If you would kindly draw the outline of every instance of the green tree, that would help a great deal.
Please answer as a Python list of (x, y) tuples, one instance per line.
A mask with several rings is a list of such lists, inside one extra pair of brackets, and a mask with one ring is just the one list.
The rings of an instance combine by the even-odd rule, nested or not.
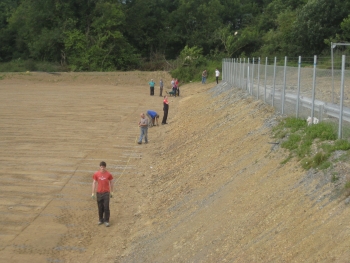
[(12, 55), (15, 51), (15, 31), (9, 29), (8, 24), (8, 20), (14, 11), (17, 7), (19, 3), (19, 1), (13, 0), (2, 0), (0, 3), (0, 44), (1, 42), (0, 49), (0, 62), (3, 61), (7, 61), (11, 59)]
[(347, 17), (350, 12), (350, 2), (341, 0), (309, 0), (301, 9), (298, 13), (297, 18), (293, 26), (293, 33), (292, 33), (294, 42), (297, 48), (297, 53), (300, 55), (317, 55), (322, 53), (327, 47), (324, 40), (334, 37), (341, 32), (340, 23)]
[(202, 47), (205, 54), (209, 54), (211, 49), (214, 49), (219, 43), (215, 34), (215, 33), (222, 25), (222, 19), (221, 14), (224, 8), (219, 0), (180, 0), (179, 8), (170, 14), (170, 26), (175, 33), (177, 39), (175, 41), (183, 43), (183, 45)]

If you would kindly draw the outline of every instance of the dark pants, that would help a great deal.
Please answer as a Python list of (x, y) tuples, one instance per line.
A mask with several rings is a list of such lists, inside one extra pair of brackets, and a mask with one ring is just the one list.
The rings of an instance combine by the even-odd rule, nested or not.
[(97, 198), (98, 211), (99, 217), (99, 221), (104, 222), (109, 222), (110, 214), (109, 204), (110, 198), (110, 193), (108, 192), (104, 192), (106, 193), (98, 193), (96, 194)]
[(160, 96), (162, 96), (163, 88), (160, 88)]
[(154, 87), (150, 87), (150, 95), (153, 96), (154, 94)]
[(177, 88), (175, 87), (173, 87), (172, 90), (174, 94), (175, 98), (177, 93)]
[(164, 114), (162, 122), (164, 125), (166, 123), (168, 114), (168, 109), (166, 109), (165, 111), (164, 109)]
[(218, 81), (219, 77), (216, 77), (216, 81), (218, 85)]

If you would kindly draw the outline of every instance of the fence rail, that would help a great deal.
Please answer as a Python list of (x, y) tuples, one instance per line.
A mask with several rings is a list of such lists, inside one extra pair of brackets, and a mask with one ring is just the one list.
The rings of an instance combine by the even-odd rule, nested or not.
[(230, 87), (246, 90), (250, 95), (271, 105), (282, 114), (302, 118), (315, 117), (322, 121), (327, 121), (332, 123), (337, 127), (338, 133), (338, 138), (350, 139), (350, 70), (345, 70), (346, 60), (346, 56), (343, 54), (341, 69), (323, 69), (317, 68), (317, 56), (314, 56), (314, 62), (312, 66), (302, 67), (302, 58), (299, 57), (297, 67), (288, 66), (288, 57), (284, 58), (284, 66), (277, 65), (277, 59), (275, 56), (273, 66), (268, 64), (268, 57), (262, 63), (260, 58), (249, 58), (223, 59), (222, 64), (222, 78)]

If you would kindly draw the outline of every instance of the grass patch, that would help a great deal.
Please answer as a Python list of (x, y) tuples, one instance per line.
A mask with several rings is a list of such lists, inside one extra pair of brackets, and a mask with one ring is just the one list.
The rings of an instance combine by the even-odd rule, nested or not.
[(350, 181), (348, 181), (346, 182), (344, 187), (346, 188), (344, 189), (350, 189)]
[(281, 145), (281, 147), (285, 148), (291, 151), (297, 149), (301, 140), (301, 136), (298, 134), (290, 134), (287, 141), (284, 141)]
[(292, 154), (291, 156), (290, 154), (286, 159), (281, 162), (280, 164), (285, 164), (293, 158)]
[(312, 166), (312, 159), (310, 158), (305, 158), (301, 160), (301, 165), (305, 170), (309, 170)]
[(317, 152), (319, 153), (315, 153), (317, 154), (313, 156), (313, 167), (315, 168), (319, 166), (324, 165), (325, 163), (328, 159), (329, 155), (325, 153), (321, 152)]
[[(308, 126), (306, 120), (292, 117), (288, 117), (284, 119), (276, 126), (272, 130), (274, 137), (282, 140), (281, 147), (290, 151), (290, 156), (282, 162), (282, 164), (288, 162), (291, 158), (296, 157), (300, 160), (303, 168), (307, 170), (311, 168), (326, 169), (332, 166), (332, 164), (329, 159), (333, 152), (341, 150), (342, 151), (350, 151), (350, 142), (346, 140), (337, 140), (337, 136), (336, 127), (331, 123), (322, 122), (316, 125)], [(317, 153), (312, 153), (317, 150)], [(317, 147), (315, 149), (311, 147)]]
[(329, 169), (327, 168), (332, 167), (332, 163), (330, 161), (327, 161), (323, 162), (323, 163), (319, 165), (319, 169), (324, 170)]
[(350, 149), (350, 142), (346, 140), (342, 139), (338, 139), (340, 140), (336, 140), (334, 145), (334, 149), (333, 149), (334, 151), (339, 150), (341, 150), (346, 151)]

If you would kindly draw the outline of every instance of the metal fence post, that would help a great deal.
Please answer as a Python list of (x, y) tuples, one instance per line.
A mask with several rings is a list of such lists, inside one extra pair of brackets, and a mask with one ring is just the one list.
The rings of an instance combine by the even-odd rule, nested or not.
[(250, 94), (250, 58), (248, 58), (247, 67), (247, 80), (246, 85), (246, 89)]
[(275, 90), (276, 74), (276, 65), (277, 59), (278, 58), (274, 57), (274, 66), (273, 81), (273, 87), (272, 98), (272, 102), (271, 104), (274, 108), (274, 104)]
[(258, 76), (257, 91), (257, 99), (259, 99), (259, 91), (260, 77), (260, 56), (258, 59)]
[(315, 54), (314, 58), (314, 62), (313, 75), (313, 85), (312, 98), (312, 102), (311, 119), (311, 124), (313, 124), (314, 113), (315, 101), (315, 97), (316, 81), (316, 73), (317, 61), (317, 57)]
[(232, 58), (232, 87), (234, 85), (235, 79), (235, 74), (234, 76), (235, 68), (235, 60), (236, 59)]
[(346, 56), (344, 55), (342, 55), (342, 62), (341, 79), (341, 85), (340, 102), (339, 120), (338, 137), (338, 139), (341, 139), (342, 137), (342, 129), (343, 113), (343, 109), (344, 91), (344, 82), (345, 68), (345, 64)]
[(241, 75), (242, 71), (242, 62), (241, 64), (242, 60), (240, 57), (239, 61), (240, 65), (239, 70), (239, 81), (238, 88), (241, 88), (241, 77), (242, 73)]
[(234, 86), (233, 84), (234, 88), (237, 84), (237, 77), (236, 73), (237, 69), (237, 58), (235, 58), (234, 61)]
[(241, 87), (243, 90), (244, 86), (245, 78), (244, 80), (245, 74), (245, 57), (243, 60), (243, 67), (242, 82), (242, 87)]
[(284, 114), (284, 109), (285, 97), (286, 83), (286, 79), (287, 63), (287, 56), (285, 56), (284, 69), (284, 74), (283, 87), (281, 100), (281, 104), (282, 110), (281, 108), (281, 113)]
[(266, 104), (266, 92), (267, 78), (267, 71), (268, 57), (266, 57), (265, 66), (265, 73), (264, 88), (264, 101)]
[(298, 63), (298, 87), (297, 92), (296, 109), (296, 118), (300, 117), (299, 116), (299, 111), (300, 95), (300, 88), (301, 72), (301, 56), (299, 56)]
[(255, 59), (253, 56), (252, 67), (252, 73), (251, 88), (251, 95), (253, 95), (254, 85), (254, 71), (255, 63)]

